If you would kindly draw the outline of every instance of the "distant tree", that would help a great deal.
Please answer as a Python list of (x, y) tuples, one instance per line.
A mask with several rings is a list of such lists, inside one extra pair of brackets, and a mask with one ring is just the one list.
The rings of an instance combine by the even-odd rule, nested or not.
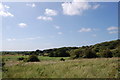
[(54, 57), (54, 53), (52, 52), (47, 55), (50, 57)]
[(97, 53), (98, 51), (99, 53), (99, 48), (97, 47), (92, 48), (93, 51)]
[(113, 57), (112, 54), (112, 53), (108, 48), (107, 50), (103, 50), (101, 53), (101, 57), (110, 58), (108, 57)]
[(69, 52), (69, 53), (71, 57), (71, 58), (75, 59), (83, 56), (83, 52), (82, 49), (78, 48), (80, 49), (75, 49), (74, 51), (74, 49)]
[(84, 50), (84, 54), (83, 58), (96, 58), (97, 57), (96, 53), (89, 48), (87, 48)]
[(113, 50), (112, 49), (113, 57), (120, 57), (120, 49), (119, 51), (120, 47), (119, 45), (119, 47)]
[(38, 49), (35, 51), (36, 56), (37, 55), (42, 55), (43, 51), (42, 51)]
[(69, 53), (66, 52), (70, 49), (65, 47), (64, 47), (62, 48), (55, 49), (50, 52), (49, 53), (49, 57), (69, 57), (70, 56)]

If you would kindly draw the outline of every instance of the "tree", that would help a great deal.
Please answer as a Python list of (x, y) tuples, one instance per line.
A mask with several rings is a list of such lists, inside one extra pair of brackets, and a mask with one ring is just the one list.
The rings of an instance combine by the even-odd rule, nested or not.
[(67, 53), (68, 48), (64, 47), (62, 48), (55, 49), (50, 52), (49, 51), (49, 56), (52, 57), (69, 57), (70, 56), (69, 53)]
[(42, 51), (38, 49), (35, 51), (36, 56), (37, 55), (42, 55), (43, 51)]
[(117, 48), (113, 50), (112, 51), (114, 57), (120, 57), (120, 49), (119, 51), (120, 47)]
[(101, 57), (103, 57), (107, 58), (112, 57), (112, 53), (108, 48), (107, 50), (103, 50), (101, 53)]
[(71, 57), (71, 58), (75, 59), (76, 58), (82, 57), (83, 56), (83, 52), (82, 49), (78, 48), (80, 49), (75, 49), (74, 51), (74, 49), (69, 52), (69, 53)]
[(96, 53), (89, 48), (87, 48), (84, 50), (84, 54), (83, 58), (93, 58), (97, 57)]

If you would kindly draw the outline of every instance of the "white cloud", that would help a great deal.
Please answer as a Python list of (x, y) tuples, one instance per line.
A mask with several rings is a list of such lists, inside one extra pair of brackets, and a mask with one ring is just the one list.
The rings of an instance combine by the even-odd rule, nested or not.
[(39, 39), (43, 37), (28, 37), (30, 38), (26, 38), (24, 39), (32, 40)]
[(10, 7), (6, 5), (3, 6), (8, 9), (10, 8)]
[(118, 33), (118, 31), (110, 31), (109, 34), (113, 34)]
[(0, 4), (0, 16), (6, 17), (11, 16), (9, 17), (14, 17), (14, 15), (6, 10), (10, 8), (10, 7), (6, 5), (3, 5), (1, 2)]
[(118, 27), (112, 26), (110, 27), (108, 27), (107, 30), (109, 34), (113, 34), (118, 33)]
[(113, 30), (117, 30), (119, 28), (117, 27), (111, 26), (113, 27), (108, 27), (107, 30), (109, 31)]
[(0, 12), (0, 16), (8, 17), (9, 16), (13, 17), (14, 15), (9, 12), (1, 11)]
[(52, 21), (54, 19), (51, 17), (44, 16), (41, 16), (37, 17), (37, 19), (47, 21)]
[(27, 25), (26, 23), (19, 23), (19, 25), (18, 23), (19, 27), (23, 28), (28, 26)]
[(5, 7), (1, 2), (0, 5), (0, 11), (4, 11)]
[(36, 7), (36, 4), (32, 3), (33, 4), (27, 4), (25, 5), (33, 8)]
[(77, 32), (89, 32), (93, 30), (90, 28), (82, 28)]
[(33, 40), (38, 39), (42, 39), (42, 37), (29, 37), (27, 38), (23, 38), (21, 39), (9, 38), (5, 40), (10, 41), (21, 40)]
[(50, 9), (45, 9), (45, 13), (43, 14), (50, 16), (56, 16), (57, 15), (57, 11)]
[(60, 35), (64, 34), (62, 32), (58, 32), (59, 36)]
[[(95, 4), (97, 5), (91, 5), (87, 2), (79, 2), (79, 0), (73, 0), (73, 2), (69, 3), (71, 2), (67, 2), (66, 4), (66, 2), (62, 4), (63, 12), (63, 14), (68, 15), (72, 15), (70, 16), (75, 15), (82, 15), (83, 11), (90, 9), (96, 9), (101, 5)], [(86, 0), (82, 0), (84, 1)]]
[(57, 29), (60, 29), (60, 26), (53, 26)]
[(93, 6), (93, 9), (97, 9), (100, 5), (101, 4), (97, 4)]
[(13, 38), (9, 38), (9, 39), (6, 40), (8, 41), (15, 41), (17, 39)]

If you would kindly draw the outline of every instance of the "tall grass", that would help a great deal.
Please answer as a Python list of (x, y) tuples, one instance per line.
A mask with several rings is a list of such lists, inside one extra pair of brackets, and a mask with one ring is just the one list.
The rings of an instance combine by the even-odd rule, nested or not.
[(99, 58), (95, 59), (86, 59), (72, 60), (68, 60), (64, 62), (65, 61), (45, 61), (29, 63), (24, 63), (22, 62), (18, 64), (10, 66), (6, 66), (6, 67), (8, 70), (8, 71), (3, 73), (3, 78), (117, 78), (118, 76), (118, 59), (116, 58)]

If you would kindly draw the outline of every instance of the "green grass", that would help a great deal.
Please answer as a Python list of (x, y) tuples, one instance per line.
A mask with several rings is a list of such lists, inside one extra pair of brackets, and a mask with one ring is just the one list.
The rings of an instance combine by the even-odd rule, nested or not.
[[(9, 56), (2, 56), (2, 59), (3, 57), (5, 61), (15, 61), (19, 58), (22, 57), (27, 58), (29, 56), (16, 55), (11, 55)], [(52, 60), (60, 60), (62, 58), (66, 59), (66, 60), (70, 58), (71, 57), (54, 57), (42, 56), (38, 56), (38, 58), (42, 61), (46, 60), (44, 61)]]
[(62, 58), (63, 58), (67, 60), (71, 57), (50, 57), (44, 56), (40, 56), (38, 57), (41, 61), (45, 60), (49, 61), (47, 60), (56, 60), (54, 61), (59, 60)]
[[(59, 61), (56, 57), (56, 61), (55, 59), (53, 60), (49, 60), (51, 59), (47, 57), (42, 58), (42, 57), (40, 58), (44, 60), (40, 62), (36, 62), (30, 63), (32, 62), (26, 63), (22, 62), (18, 62), (14, 65), (8, 66), (10, 65), (6, 65), (6, 68), (9, 70), (5, 72), (3, 72), (3, 78), (117, 78), (118, 76), (118, 72), (119, 74), (118, 69), (119, 69), (118, 66), (118, 60), (119, 62), (118, 58), (104, 58), (88, 59), (81, 59), (73, 60)], [(47, 58), (47, 60), (45, 59)]]

